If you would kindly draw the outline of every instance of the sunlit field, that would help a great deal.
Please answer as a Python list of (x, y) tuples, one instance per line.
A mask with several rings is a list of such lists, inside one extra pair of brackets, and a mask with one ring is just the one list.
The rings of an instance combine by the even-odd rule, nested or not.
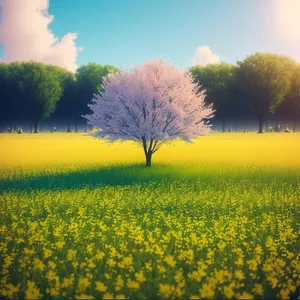
[(39, 134), (0, 134), (0, 295), (10, 298), (83, 298), (130, 299), (183, 298), (252, 299), (297, 297), (300, 284), (300, 244), (299, 240), (300, 208), (300, 133), (271, 133), (259, 135), (252, 133), (219, 133), (200, 138), (193, 144), (177, 142), (161, 148), (153, 157), (153, 168), (144, 167), (143, 149), (131, 143), (121, 143), (109, 145), (82, 134), (43, 133)]
[[(210, 136), (205, 136), (201, 137), (193, 144), (189, 144), (182, 142), (175, 142), (170, 145), (166, 145), (159, 150), (153, 157), (153, 163), (168, 163), (172, 164), (191, 163), (195, 165), (210, 163), (251, 164), (284, 165), (300, 165), (300, 133), (270, 133), (259, 135), (255, 133), (217, 133)], [(14, 134), (1, 134), (0, 137), (0, 165), (21, 165), (68, 164), (91, 164), (137, 163), (144, 162), (144, 154), (142, 148), (130, 142), (110, 145), (93, 138), (84, 134), (68, 133), (41, 133), (39, 134), (24, 134), (20, 135)]]

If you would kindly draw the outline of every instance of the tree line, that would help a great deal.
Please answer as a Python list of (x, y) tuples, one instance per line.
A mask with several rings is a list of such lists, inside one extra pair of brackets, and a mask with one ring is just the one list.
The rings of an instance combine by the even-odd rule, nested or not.
[(246, 122), (250, 123), (256, 121), (258, 125), (258, 132), (261, 133), (265, 130), (269, 130), (269, 122), (275, 123), (280, 122), (287, 122), (293, 127), (293, 131), (296, 131), (296, 125), (300, 118), (300, 65), (287, 56), (267, 53), (256, 53), (248, 56), (244, 61), (239, 62), (235, 65), (225, 63), (210, 65), (204, 67), (196, 66), (190, 69), (194, 77), (206, 90), (208, 103), (213, 103), (216, 110), (214, 122), (219, 122), (222, 126), (222, 131), (225, 131), (225, 127), (237, 122)]
[[(300, 65), (287, 56), (265, 53), (255, 53), (234, 65), (226, 63), (215, 64), (204, 66), (195, 66), (189, 69), (195, 80), (206, 92), (206, 104), (213, 104), (215, 115), (211, 122), (214, 126), (222, 131), (229, 130), (235, 124), (257, 123), (259, 133), (269, 129), (270, 124), (285, 122), (292, 126), (293, 131), (296, 131), (296, 126), (300, 119)], [(41, 124), (46, 121), (52, 124), (64, 124), (65, 131), (77, 130), (79, 126), (87, 123), (82, 116), (91, 112), (88, 106), (95, 94), (102, 90), (102, 82), (104, 77), (111, 72), (120, 71), (114, 66), (91, 63), (81, 66), (75, 74), (59, 67), (30, 61), (31, 62), (15, 62), (8, 64), (0, 64), (0, 124), (3, 130), (25, 124), (30, 125), (30, 132), (38, 132)]]
[(75, 74), (57, 66), (47, 65), (32, 61), (28, 62), (15, 62), (8, 64), (0, 64), (0, 121), (2, 126), (13, 128), (22, 124), (30, 124), (30, 132), (37, 133), (42, 122), (46, 120), (67, 125), (67, 131), (71, 132), (71, 123), (77, 132), (79, 124), (87, 123), (82, 119), (82, 115), (90, 112), (87, 105), (92, 99), (94, 94), (101, 90), (102, 78), (111, 72), (115, 72), (119, 70), (113, 66), (107, 65), (102, 66), (94, 63), (90, 63), (79, 68)]

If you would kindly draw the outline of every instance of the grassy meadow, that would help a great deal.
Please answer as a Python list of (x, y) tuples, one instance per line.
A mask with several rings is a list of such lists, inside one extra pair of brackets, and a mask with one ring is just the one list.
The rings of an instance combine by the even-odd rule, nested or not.
[(192, 299), (207, 298), (226, 299), (297, 298), (300, 285), (300, 244), (299, 240), (300, 208), (300, 134), (270, 133), (260, 135), (253, 133), (216, 133), (199, 139), (193, 144), (177, 142), (162, 147), (153, 157), (153, 168), (144, 167), (143, 150), (132, 143), (118, 143), (110, 145), (82, 134), (43, 133), (39, 134), (0, 134), (0, 296), (11, 298), (55, 298), (154, 299), (161, 298)]

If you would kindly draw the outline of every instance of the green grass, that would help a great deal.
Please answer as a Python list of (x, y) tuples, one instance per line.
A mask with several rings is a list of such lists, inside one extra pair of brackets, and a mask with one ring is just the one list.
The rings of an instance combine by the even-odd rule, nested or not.
[(197, 183), (200, 188), (206, 188), (209, 184), (216, 188), (221, 183), (225, 181), (230, 182), (234, 182), (240, 186), (244, 180), (254, 183), (258, 186), (278, 182), (287, 182), (291, 185), (295, 186), (299, 183), (300, 175), (300, 167), (266, 166), (248, 165), (238, 166), (226, 164), (222, 164), (214, 165), (210, 164), (202, 165), (181, 165), (160, 164), (147, 168), (141, 164), (130, 164), (120, 165), (107, 166), (89, 165), (76, 166), (76, 168), (62, 172), (63, 166), (56, 168), (52, 166), (44, 166), (39, 168), (33, 167), (16, 167), (9, 169), (0, 167), (1, 172), (0, 183), (0, 190), (20, 190), (20, 191), (41, 189), (56, 190), (90, 188), (106, 185), (118, 186), (131, 185), (144, 185), (160, 183), (174, 183), (179, 185), (183, 182)]
[[(166, 297), (183, 298), (195, 297), (220, 298), (266, 297), (273, 298), (295, 295), (300, 284), (299, 273), (299, 240), (300, 176), (299, 167), (219, 164), (187, 165), (155, 165), (150, 169), (138, 164), (101, 166), (95, 165), (79, 165), (62, 173), (63, 166), (51, 166), (2, 168), (0, 184), (1, 195), (0, 210), (0, 268), (1, 274), (0, 294), (16, 298), (46, 296), (71, 298), (88, 296), (109, 298), (113, 296), (136, 298)], [(122, 263), (132, 254), (132, 263)], [(145, 281), (135, 274), (143, 272)], [(140, 286), (136, 290), (129, 280)], [(124, 285), (118, 283), (118, 276), (124, 281)], [(102, 292), (99, 282), (106, 285)], [(69, 250), (74, 250), (74, 257), (70, 255)], [(70, 280), (69, 285), (63, 280)]]

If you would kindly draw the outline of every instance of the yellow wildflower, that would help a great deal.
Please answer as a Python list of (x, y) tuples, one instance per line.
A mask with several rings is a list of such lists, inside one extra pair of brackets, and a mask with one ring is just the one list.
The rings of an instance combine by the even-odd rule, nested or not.
[(173, 294), (175, 290), (174, 286), (167, 284), (159, 284), (159, 292), (162, 296), (167, 298), (173, 295)]
[(158, 265), (157, 268), (160, 274), (161, 272), (162, 274), (166, 272), (166, 268), (162, 265)]
[(91, 244), (87, 246), (87, 252), (88, 254), (92, 254), (93, 250), (93, 245)]
[(118, 263), (118, 266), (122, 268), (125, 268), (131, 266), (133, 263), (133, 259), (132, 255), (127, 256), (129, 257), (124, 257), (122, 261), (123, 262)]
[(103, 252), (99, 252), (98, 249), (95, 256), (97, 260), (101, 260), (105, 255), (105, 253)]
[(15, 298), (14, 295), (19, 292), (20, 288), (20, 284), (17, 284), (16, 286), (10, 283), (9, 282), (6, 286), (7, 290), (6, 292), (6, 296), (11, 299), (11, 298)]
[(240, 266), (244, 265), (244, 262), (242, 257), (240, 257), (235, 261), (235, 265)]
[(140, 287), (140, 283), (136, 281), (132, 281), (130, 278), (127, 282), (127, 287), (131, 289), (139, 289)]
[(25, 298), (28, 299), (38, 299), (42, 297), (42, 293), (41, 295), (39, 288), (38, 289), (33, 281), (27, 281), (27, 288), (25, 292)]
[(146, 264), (145, 262), (145, 267), (150, 273), (152, 270), (152, 264), (148, 262)]
[(233, 298), (234, 294), (234, 292), (230, 286), (228, 286), (230, 287), (226, 286), (223, 288), (223, 292), (226, 298), (228, 299)]
[(76, 299), (84, 300), (87, 299), (95, 299), (93, 296), (84, 294), (79, 294), (81, 295), (76, 296)]
[(58, 286), (54, 287), (51, 287), (46, 289), (46, 293), (53, 297), (58, 296), (60, 295), (60, 291)]
[(65, 277), (63, 280), (62, 284), (61, 285), (62, 288), (67, 288), (73, 285), (74, 283), (74, 275), (70, 277)]
[(27, 248), (24, 248), (24, 253), (28, 255), (31, 255), (35, 253), (35, 251)]
[(95, 289), (100, 292), (105, 292), (107, 290), (107, 286), (103, 283), (99, 281), (96, 281), (95, 284), (96, 284), (96, 288)]
[(237, 298), (240, 299), (247, 300), (254, 299), (254, 296), (249, 293), (245, 292), (241, 293), (243, 294), (237, 294)]
[(174, 259), (173, 256), (166, 256), (164, 260), (169, 266), (173, 267), (177, 264), (176, 263)]
[(80, 262), (74, 261), (73, 260), (72, 264), (75, 269), (78, 267), (79, 263)]
[(264, 293), (263, 286), (264, 285), (256, 283), (255, 282), (254, 287), (252, 290), (253, 293), (259, 295), (259, 296), (263, 296)]
[(52, 254), (54, 252), (46, 248), (44, 250), (44, 258), (46, 258), (46, 259), (50, 257)]
[(272, 288), (276, 288), (276, 287), (278, 283), (278, 279), (275, 277), (271, 276), (267, 276), (267, 280), (268, 280), (272, 287)]
[(78, 282), (79, 289), (82, 293), (83, 292), (90, 286), (90, 282), (89, 279), (85, 277), (86, 278), (80, 278)]
[(176, 286), (175, 291), (175, 295), (179, 297), (182, 297), (184, 293), (184, 289), (183, 291), (179, 286)]
[(107, 261), (107, 265), (110, 267), (112, 267), (116, 265), (116, 261), (113, 260), (113, 258), (109, 258)]
[(58, 247), (56, 248), (62, 249), (65, 244), (65, 242), (63, 241), (59, 241), (54, 244)]
[(56, 264), (54, 262), (50, 261), (48, 261), (48, 267), (52, 269), (55, 269), (56, 268)]
[(115, 290), (117, 291), (121, 290), (124, 286), (124, 281), (121, 276), (122, 275), (118, 275), (117, 278), (117, 280), (115, 286)]
[(257, 245), (255, 248), (255, 252), (259, 255), (263, 254), (263, 251), (261, 246)]
[(143, 271), (138, 272), (140, 273), (135, 273), (135, 277), (137, 281), (141, 283), (145, 281), (146, 281), (146, 279), (143, 273)]
[(234, 274), (234, 277), (239, 280), (242, 281), (244, 278), (245, 280), (245, 275), (244, 274), (241, 270), (237, 270)]
[(67, 260), (72, 261), (76, 256), (76, 252), (77, 254), (76, 250), (69, 249), (67, 255)]
[(287, 256), (288, 259), (292, 259), (294, 256), (295, 255), (291, 252), (287, 251), (286, 250)]
[(43, 271), (45, 269), (45, 265), (44, 264), (40, 259), (36, 258), (34, 258), (33, 262), (34, 266), (34, 270), (38, 270)]
[(199, 293), (200, 291), (201, 298), (213, 298), (215, 294), (215, 287), (210, 284), (203, 284), (202, 288), (200, 288)]
[(105, 293), (102, 298), (102, 299), (106, 299), (109, 300), (114, 299), (114, 295), (110, 293)]
[(288, 288), (284, 288), (286, 289), (281, 289), (280, 291), (280, 295), (281, 299), (289, 299), (289, 296), (291, 292)]
[(60, 280), (59, 279), (55, 271), (51, 270), (49, 270), (46, 274), (45, 276), (48, 281), (58, 280), (56, 281)]

